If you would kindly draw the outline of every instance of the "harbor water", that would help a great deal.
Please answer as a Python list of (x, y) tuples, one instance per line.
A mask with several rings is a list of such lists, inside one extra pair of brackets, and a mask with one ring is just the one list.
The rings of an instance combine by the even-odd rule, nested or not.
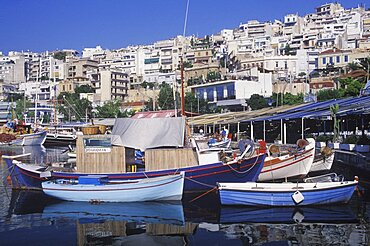
[[(365, 175), (349, 204), (339, 205), (292, 208), (246, 207), (220, 206), (216, 192), (208, 194), (196, 200), (196, 195), (185, 195), (182, 202), (107, 203), (95, 204), (79, 202), (65, 202), (48, 198), (40, 191), (28, 191), (12, 190), (7, 180), (8, 171), (3, 160), (0, 165), (1, 188), (0, 193), (0, 245), (370, 245), (370, 178)], [(62, 147), (45, 148), (37, 146), (31, 147), (15, 147), (1, 146), (0, 155), (32, 154), (23, 160), (29, 163), (54, 163), (67, 161), (68, 157), (64, 152), (66, 148)], [(334, 163), (333, 170), (343, 175), (351, 181), (358, 171), (347, 167), (345, 163)]]

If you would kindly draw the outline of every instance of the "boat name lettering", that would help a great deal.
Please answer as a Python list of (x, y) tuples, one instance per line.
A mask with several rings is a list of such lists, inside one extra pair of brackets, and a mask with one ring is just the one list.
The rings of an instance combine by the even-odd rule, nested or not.
[(90, 148), (85, 148), (85, 152), (90, 153), (98, 153), (102, 152), (106, 153), (107, 152), (111, 152), (111, 148), (94, 147), (88, 147)]

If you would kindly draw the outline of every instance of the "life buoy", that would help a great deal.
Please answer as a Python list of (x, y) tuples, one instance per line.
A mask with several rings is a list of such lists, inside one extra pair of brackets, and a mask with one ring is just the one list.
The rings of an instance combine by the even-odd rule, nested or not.
[(75, 135), (72, 136), (73, 140), (74, 140), (78, 137)]
[(56, 132), (54, 135), (55, 140), (58, 136), (58, 134)]

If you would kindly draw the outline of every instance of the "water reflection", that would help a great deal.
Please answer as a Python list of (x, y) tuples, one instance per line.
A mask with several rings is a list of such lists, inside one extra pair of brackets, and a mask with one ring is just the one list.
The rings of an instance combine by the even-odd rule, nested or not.
[[(51, 236), (57, 233), (64, 233), (69, 242), (75, 242), (79, 245), (94, 244), (145, 244), (172, 245), (199, 244), (247, 244), (260, 245), (268, 243), (275, 243), (307, 245), (335, 244), (340, 245), (368, 245), (369, 224), (365, 204), (355, 200), (351, 205), (292, 208), (259, 208), (237, 207), (219, 207), (216, 196), (190, 203), (188, 198), (182, 203), (175, 202), (119, 203), (112, 203), (92, 204), (80, 202), (62, 202), (46, 197), (42, 192), (18, 191), (12, 190), (7, 211), (0, 226), (0, 238), (8, 236), (10, 231), (21, 232), (26, 228), (42, 233), (47, 229)], [(18, 234), (19, 238), (15, 237), (11, 240), (19, 243), (24, 234)], [(53, 242), (44, 240), (46, 244)]]
[[(360, 182), (364, 192), (357, 192), (349, 205), (337, 206), (290, 208), (268, 208), (220, 207), (217, 194), (210, 194), (195, 201), (191, 201), (198, 195), (187, 195), (182, 203), (135, 203), (131, 204), (113, 203), (98, 204), (62, 202), (46, 197), (42, 192), (20, 191), (12, 190), (5, 181), (8, 171), (4, 163), (0, 167), (0, 176), (3, 180), (3, 184), (0, 190), (0, 245), (49, 245), (124, 244), (157, 244), (180, 245), (189, 244), (212, 245), (248, 245), (279, 244), (320, 245), (326, 244), (345, 245), (369, 245), (369, 218), (370, 200), (369, 187)], [(22, 161), (29, 163), (46, 163), (66, 161), (68, 157), (62, 152), (67, 148), (46, 148), (40, 146), (18, 147), (2, 146), (0, 154), (14, 155), (28, 153), (33, 153)]]
[(49, 148), (47, 149), (43, 146), (1, 146), (0, 155), (18, 155), (30, 153), (31, 155), (24, 157), (18, 159), (21, 161), (31, 164), (45, 164), (63, 162), (67, 161), (68, 155), (64, 153), (67, 148), (65, 147), (61, 147)]

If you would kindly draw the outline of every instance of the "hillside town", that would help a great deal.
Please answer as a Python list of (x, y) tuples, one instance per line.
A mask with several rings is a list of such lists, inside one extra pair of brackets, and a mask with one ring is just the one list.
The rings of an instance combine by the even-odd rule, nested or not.
[[(38, 53), (30, 51), (11, 51), (6, 54), (0, 53), (0, 100), (9, 102), (10, 95), (19, 94), (24, 96), (38, 107), (39, 112), (49, 116), (50, 121), (62, 119), (53, 109), (57, 105), (73, 108), (73, 103), (60, 97), (68, 93), (74, 93), (76, 88), (87, 85), (91, 90), (81, 92), (78, 96), (91, 102), (91, 107), (80, 113), (82, 118), (93, 115), (96, 108), (113, 101), (119, 103), (121, 112), (167, 109), (158, 101), (160, 89), (165, 83), (175, 92), (181, 92), (181, 78), (183, 77), (185, 92), (191, 92), (198, 101), (198, 105), (192, 105), (189, 111), (199, 113), (199, 100), (205, 101), (210, 108), (226, 111), (243, 111), (252, 109), (246, 100), (257, 94), (266, 98), (271, 98), (273, 94), (282, 95), (289, 93), (293, 95), (303, 95), (305, 102), (314, 101), (319, 90), (339, 88), (338, 78), (365, 76), (367, 74), (351, 71), (350, 64), (357, 64), (369, 57), (370, 45), (370, 10), (361, 5), (347, 10), (338, 3), (329, 3), (318, 7), (312, 13), (302, 16), (293, 13), (283, 16), (281, 20), (249, 20), (232, 29), (223, 29), (219, 33), (206, 35), (205, 37), (189, 36), (179, 36), (145, 45), (137, 45), (111, 50), (98, 46), (91, 48), (84, 48), (81, 52), (71, 49), (54, 50)], [(64, 114), (64, 119), (77, 120), (69, 108), (69, 118)], [(274, 103), (279, 106), (279, 98)]]

